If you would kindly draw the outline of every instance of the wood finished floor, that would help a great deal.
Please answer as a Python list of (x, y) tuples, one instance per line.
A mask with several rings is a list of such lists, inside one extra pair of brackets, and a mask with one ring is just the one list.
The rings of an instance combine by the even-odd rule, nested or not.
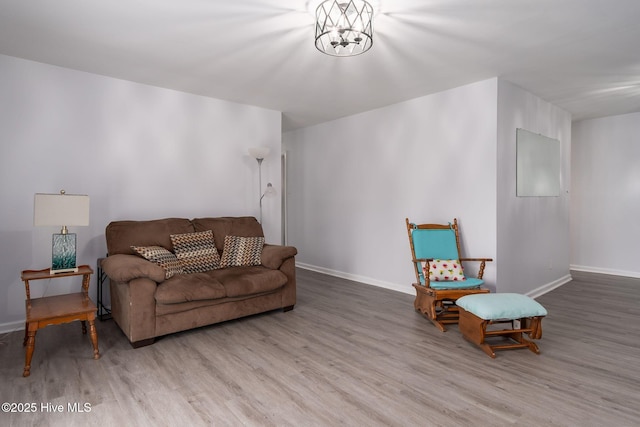
[[(90, 340), (82, 336), (78, 322), (39, 330), (30, 378), (22, 378), (24, 355), (21, 331), (0, 337), (0, 402), (36, 402), (37, 413), (0, 413), (0, 425), (123, 426), (205, 425), (230, 426), (632, 426), (640, 425), (640, 280), (576, 273), (573, 281), (537, 299), (550, 311), (544, 322), (540, 356), (525, 350), (501, 351), (494, 360), (463, 339), (456, 326), (442, 334), (412, 308), (412, 296), (303, 270), (298, 270), (298, 302), (293, 312), (274, 312), (164, 337), (148, 348), (132, 349), (113, 321), (97, 322), (102, 359), (93, 361)], [(68, 413), (68, 403), (90, 403), (91, 412)], [(63, 404), (64, 413), (42, 412), (41, 404)]]

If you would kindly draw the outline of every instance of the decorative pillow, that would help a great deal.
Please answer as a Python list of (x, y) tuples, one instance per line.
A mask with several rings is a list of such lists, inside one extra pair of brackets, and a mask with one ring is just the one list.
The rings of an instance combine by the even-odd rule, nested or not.
[(168, 279), (176, 274), (183, 274), (184, 272), (183, 268), (175, 254), (160, 246), (131, 246), (132, 251), (133, 250), (149, 261), (153, 262), (161, 267), (165, 270), (165, 279)]
[(222, 267), (261, 265), (261, 255), (265, 240), (265, 237), (249, 237), (227, 236), (225, 238), (221, 264)]
[(184, 269), (185, 273), (193, 273), (209, 271), (220, 268), (220, 257), (215, 245), (213, 234), (212, 230), (207, 231), (181, 234), (175, 234), (170, 236), (177, 258)]
[(461, 281), (466, 280), (463, 271), (461, 263), (457, 260), (442, 260), (436, 259), (429, 262), (428, 272), (425, 263), (423, 263), (423, 272), (426, 277), (427, 273), (430, 281)]

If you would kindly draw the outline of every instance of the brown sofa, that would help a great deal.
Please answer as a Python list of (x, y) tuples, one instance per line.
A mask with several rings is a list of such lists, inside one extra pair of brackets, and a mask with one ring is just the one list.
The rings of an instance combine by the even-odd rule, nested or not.
[(107, 256), (102, 263), (103, 272), (110, 278), (111, 308), (113, 317), (134, 347), (151, 344), (155, 337), (277, 309), (292, 310), (296, 301), (295, 256), (297, 252), (295, 247), (264, 244), (261, 255), (261, 265), (251, 266), (229, 267), (194, 273), (174, 275), (166, 280), (166, 269), (136, 254), (131, 246), (160, 246), (173, 252), (171, 235), (212, 230), (216, 248), (222, 254), (226, 236), (263, 237), (262, 227), (254, 217), (223, 217), (190, 219), (173, 218), (144, 221), (114, 221), (106, 227)]

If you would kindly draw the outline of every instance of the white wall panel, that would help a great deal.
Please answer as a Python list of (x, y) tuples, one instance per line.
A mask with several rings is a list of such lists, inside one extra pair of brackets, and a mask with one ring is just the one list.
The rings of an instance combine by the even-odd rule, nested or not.
[[(289, 243), (298, 247), (300, 262), (325, 270), (412, 293), (411, 283), (415, 281), (405, 223), (405, 216), (416, 222), (448, 222), (458, 217), (463, 235), (463, 252), (471, 256), (496, 257), (495, 207), (496, 203), (496, 108), (497, 78), (477, 83), (307, 128), (285, 133), (283, 140), (288, 153), (289, 173)], [(495, 287), (495, 268), (489, 264), (486, 274), (489, 285)]]
[(635, 277), (640, 277), (640, 265), (637, 258), (640, 253), (640, 181), (640, 113), (629, 114), (577, 122), (573, 124), (572, 167), (573, 196), (571, 202), (571, 263), (574, 268), (591, 271)]
[[(569, 279), (569, 225), (571, 118), (569, 113), (501, 79), (498, 86), (498, 178), (497, 182), (498, 200), (497, 208), (498, 252), (498, 291), (528, 293), (533, 290)], [(516, 131), (518, 127), (560, 141), (561, 158), (560, 163), (560, 195), (556, 197), (516, 197)]]
[[(97, 258), (105, 255), (104, 228), (112, 220), (231, 215), (258, 215), (258, 163), (247, 155), (248, 146), (269, 145), (273, 153), (263, 162), (263, 183), (271, 181), (279, 190), (280, 184), (281, 116), (280, 112), (148, 86), (0, 55), (0, 186), (3, 206), (0, 212), (0, 325), (24, 319), (24, 288), (19, 278), (21, 270), (46, 268), (51, 262), (51, 236), (56, 227), (33, 227), (33, 199), (36, 192), (57, 192), (63, 188), (70, 193), (88, 194), (91, 198), (90, 226), (71, 230), (78, 234), (78, 262), (95, 266)], [(280, 243), (280, 208), (279, 198), (264, 200), (264, 218), (267, 241)], [(57, 289), (58, 281), (43, 281), (34, 288), (34, 295), (68, 291), (74, 282)]]

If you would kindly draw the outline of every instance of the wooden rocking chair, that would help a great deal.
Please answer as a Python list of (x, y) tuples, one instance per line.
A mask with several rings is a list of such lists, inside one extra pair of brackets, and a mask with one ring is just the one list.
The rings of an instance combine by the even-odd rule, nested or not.
[[(493, 261), (489, 258), (461, 258), (457, 219), (454, 219), (452, 224), (412, 224), (407, 217), (406, 223), (416, 278), (416, 283), (412, 284), (416, 291), (416, 298), (414, 302), (414, 308), (431, 320), (442, 332), (446, 331), (445, 324), (453, 324), (458, 323), (459, 311), (455, 303), (458, 298), (472, 294), (489, 293), (489, 290), (481, 287), (486, 262)], [(428, 273), (435, 268), (442, 270), (442, 264), (437, 264), (437, 260), (453, 261), (457, 263), (474, 261), (479, 262), (479, 271), (475, 278), (467, 276), (465, 271), (463, 280), (453, 280), (457, 277), (443, 276), (434, 278), (446, 280), (433, 280), (432, 274), (425, 274), (425, 269)]]

